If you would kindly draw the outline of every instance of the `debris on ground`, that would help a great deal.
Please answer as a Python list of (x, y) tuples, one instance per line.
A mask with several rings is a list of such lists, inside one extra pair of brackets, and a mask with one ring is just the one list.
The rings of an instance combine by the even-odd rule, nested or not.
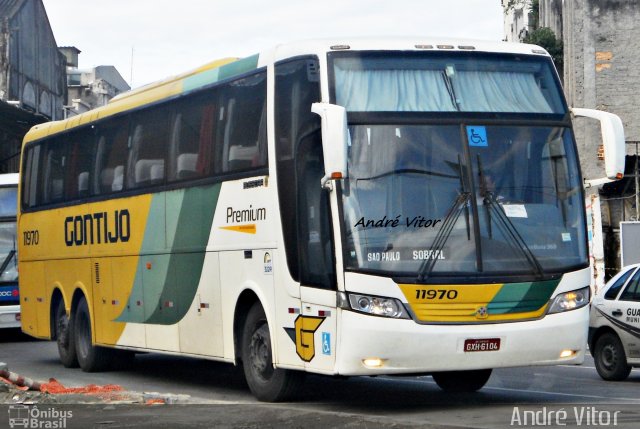
[(27, 405), (40, 403), (47, 404), (57, 403), (76, 404), (106, 403), (113, 404), (136, 404), (155, 405), (189, 403), (190, 395), (165, 394), (156, 392), (146, 392), (142, 393), (127, 391), (121, 386), (112, 384), (102, 385), (91, 384), (78, 387), (66, 387), (54, 378), (50, 378), (48, 382), (39, 382), (9, 371), (6, 364), (0, 363), (0, 404), (23, 404)]

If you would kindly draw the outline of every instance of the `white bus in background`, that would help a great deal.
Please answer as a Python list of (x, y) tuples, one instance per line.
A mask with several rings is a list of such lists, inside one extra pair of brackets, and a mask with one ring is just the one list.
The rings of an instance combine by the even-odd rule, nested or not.
[(444, 390), (474, 391), (486, 384), (493, 368), (582, 363), (585, 354), (589, 313), (589, 269), (583, 184), (572, 125), (573, 115), (600, 119), (606, 158), (606, 178), (589, 181), (591, 185), (621, 178), (624, 170), (624, 135), (619, 117), (605, 112), (568, 108), (550, 55), (537, 45), (402, 38), (398, 39), (321, 40), (281, 45), (263, 53), (237, 61), (226, 60), (116, 97), (106, 106), (60, 122), (37, 125), (27, 135), (23, 146), (19, 220), (23, 332), (41, 338), (56, 338), (62, 363), (95, 372), (135, 351), (182, 354), (242, 364), (250, 389), (261, 400), (280, 401), (294, 394), (304, 372), (337, 375), (430, 374)]
[(18, 182), (19, 173), (0, 174), (0, 328), (20, 328), (20, 316), (17, 259), (16, 224), (16, 217)]

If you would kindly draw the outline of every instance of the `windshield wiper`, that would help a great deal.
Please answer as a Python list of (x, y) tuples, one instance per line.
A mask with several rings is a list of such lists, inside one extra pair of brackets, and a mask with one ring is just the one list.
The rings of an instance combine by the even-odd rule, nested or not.
[(491, 213), (498, 221), (496, 224), (506, 238), (511, 238), (510, 243), (512, 247), (521, 251), (527, 261), (538, 277), (543, 277), (543, 269), (536, 257), (526, 243), (504, 211), (501, 204), (497, 200), (491, 190), (489, 190), (486, 181), (486, 177), (483, 171), (479, 156), (477, 160), (481, 183), (481, 195), (483, 198), (483, 204), (487, 211), (487, 226), (490, 240), (492, 237), (492, 229), (491, 231), (492, 220)]
[[(460, 157), (458, 154), (458, 161), (459, 175), (461, 187), (461, 191), (454, 201), (450, 209), (444, 219), (443, 224), (436, 236), (431, 246), (434, 255), (440, 255), (445, 244), (450, 236), (457, 221), (463, 211), (465, 212), (465, 216), (467, 232), (467, 239), (470, 240), (469, 206), (468, 203), (471, 198), (471, 194), (466, 188), (463, 176), (462, 165)], [(434, 258), (426, 259), (421, 265), (417, 279), (418, 282), (424, 282), (428, 277), (432, 271), (438, 258)]]
[(358, 177), (357, 180), (364, 180), (362, 181), (379, 179), (388, 176), (392, 175), (405, 174), (417, 174), (433, 176), (441, 177), (446, 178), (454, 178), (457, 176), (427, 170), (410, 168), (399, 169), (391, 170), (387, 172), (374, 176), (366, 177)]
[[(434, 255), (438, 255), (440, 254), (452, 231), (455, 224), (463, 211), (468, 210), (467, 204), (471, 197), (470, 192), (463, 192), (458, 195), (449, 211), (445, 217), (442, 226), (438, 232), (431, 246)], [(431, 272), (438, 258), (434, 256), (434, 258), (425, 259), (420, 268), (418, 278), (418, 282), (424, 282)]]
[(16, 250), (10, 250), (0, 266), (0, 275), (3, 275), (9, 264), (12, 260), (16, 254)]

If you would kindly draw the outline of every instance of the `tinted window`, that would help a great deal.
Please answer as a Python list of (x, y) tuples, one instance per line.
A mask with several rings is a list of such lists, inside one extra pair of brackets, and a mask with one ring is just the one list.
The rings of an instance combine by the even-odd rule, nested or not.
[(104, 194), (122, 190), (124, 188), (125, 170), (127, 160), (129, 136), (128, 129), (128, 120), (125, 118), (120, 118), (97, 126), (97, 141), (95, 171), (94, 194)]
[(640, 301), (640, 292), (639, 288), (640, 280), (640, 270), (637, 270), (631, 279), (628, 283), (625, 289), (620, 296), (619, 300), (628, 301)]
[[(275, 127), (276, 139), (279, 203), (288, 265), (291, 276), (296, 280), (300, 279), (300, 258), (320, 250), (307, 246), (300, 255), (299, 240), (308, 241), (312, 225), (301, 225), (302, 230), (306, 230), (307, 236), (298, 237), (298, 217), (300, 213), (306, 214), (301, 207), (305, 202), (299, 202), (299, 193), (296, 188), (303, 168), (296, 168), (296, 152), (302, 141), (318, 132), (320, 128), (320, 117), (311, 112), (311, 104), (320, 100), (320, 91), (317, 70), (318, 65), (316, 59), (301, 59), (276, 65), (275, 96)], [(303, 263), (302, 271), (307, 271), (311, 268), (308, 264)], [(305, 163), (304, 153), (300, 157), (300, 162)], [(319, 181), (316, 185), (319, 191), (320, 186)], [(302, 278), (309, 277), (303, 274)]]
[(62, 140), (58, 138), (48, 144), (45, 148), (42, 173), (40, 174), (42, 195), (38, 199), (40, 203), (45, 204), (57, 203), (63, 201), (65, 182), (64, 184), (65, 174), (65, 168), (68, 168), (66, 150), (66, 146)]
[(30, 146), (26, 152), (22, 175), (22, 203), (24, 207), (32, 207), (36, 206), (37, 202), (38, 176), (40, 161), (41, 146), (37, 145), (38, 146)]
[(610, 300), (614, 300), (617, 296), (620, 290), (629, 277), (634, 271), (634, 269), (629, 269), (616, 280), (607, 291), (604, 296), (604, 298)]
[(127, 188), (129, 189), (161, 184), (164, 183), (166, 150), (168, 146), (169, 107), (161, 107), (151, 110), (138, 113), (132, 116), (131, 125), (131, 134), (129, 140), (129, 153), (127, 177)]
[(69, 147), (68, 158), (68, 167), (65, 172), (65, 197), (66, 201), (84, 198), (90, 195), (90, 184), (92, 179), (93, 167), (93, 163), (95, 156), (95, 137), (92, 128), (88, 127), (83, 130), (68, 135), (65, 139), (65, 143)]
[(252, 169), (266, 166), (267, 155), (266, 150), (266, 71), (261, 73), (234, 81), (221, 88), (221, 104), (218, 115), (218, 134), (222, 133), (222, 141), (218, 141), (222, 153), (220, 154), (221, 164), (218, 171), (225, 173)]
[(217, 117), (218, 110), (215, 98), (215, 91), (210, 90), (206, 93), (194, 99), (178, 103), (173, 118), (172, 140), (169, 159), (170, 163), (169, 181), (175, 181), (205, 177), (213, 172), (214, 154), (215, 141), (218, 122)]

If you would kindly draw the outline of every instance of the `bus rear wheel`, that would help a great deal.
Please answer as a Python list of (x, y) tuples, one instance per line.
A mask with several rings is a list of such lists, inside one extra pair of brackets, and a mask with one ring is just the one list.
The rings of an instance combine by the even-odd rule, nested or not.
[(96, 346), (92, 344), (92, 332), (90, 315), (86, 300), (83, 296), (78, 303), (76, 311), (74, 315), (73, 330), (78, 363), (82, 370), (86, 372), (97, 372), (102, 371), (108, 368), (113, 357), (112, 350), (102, 347)]
[(67, 368), (75, 368), (79, 366), (75, 346), (73, 324), (71, 322), (69, 317), (66, 312), (64, 301), (60, 298), (55, 313), (55, 318), (54, 323), (56, 340), (60, 361)]
[(244, 325), (242, 336), (241, 354), (245, 377), (251, 391), (258, 400), (268, 402), (275, 402), (287, 400), (294, 394), (303, 381), (304, 374), (300, 372), (274, 368), (272, 358), (273, 354), (269, 326), (262, 306), (256, 302), (249, 312)]
[(432, 376), (434, 380), (441, 389), (447, 392), (461, 393), (464, 392), (474, 392), (481, 389), (486, 384), (490, 377), (493, 369), (485, 369), (483, 370), (453, 371), (433, 373)]

